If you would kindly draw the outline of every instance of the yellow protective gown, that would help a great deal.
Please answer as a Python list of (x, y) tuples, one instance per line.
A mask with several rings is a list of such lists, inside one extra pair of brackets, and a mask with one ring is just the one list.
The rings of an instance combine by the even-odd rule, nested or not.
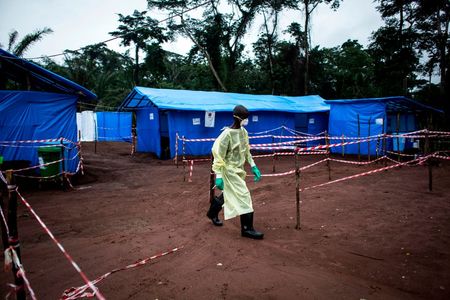
[(244, 169), (244, 165), (246, 161), (253, 167), (255, 164), (250, 153), (248, 134), (244, 127), (237, 129), (225, 128), (213, 144), (212, 153), (214, 157), (213, 170), (217, 177), (222, 177), (224, 182), (224, 188), (223, 192), (224, 198), (224, 219), (226, 220), (242, 214), (253, 212), (251, 196), (245, 182), (246, 173)]

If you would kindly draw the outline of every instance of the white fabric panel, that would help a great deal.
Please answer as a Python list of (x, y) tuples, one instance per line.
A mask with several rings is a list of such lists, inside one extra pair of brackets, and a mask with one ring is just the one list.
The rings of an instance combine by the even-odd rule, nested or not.
[(81, 141), (94, 141), (96, 137), (96, 129), (97, 131), (96, 125), (97, 121), (96, 120), (96, 114), (92, 111), (84, 111), (80, 113), (77, 113), (77, 122), (78, 134), (82, 133), (81, 134)]

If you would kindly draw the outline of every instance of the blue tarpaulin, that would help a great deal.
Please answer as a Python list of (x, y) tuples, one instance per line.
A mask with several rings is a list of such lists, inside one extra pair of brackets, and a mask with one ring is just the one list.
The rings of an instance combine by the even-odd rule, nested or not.
[(251, 111), (271, 111), (301, 113), (310, 112), (322, 112), (329, 111), (329, 105), (325, 103), (324, 99), (317, 95), (297, 97), (266, 95), (259, 95), (217, 92), (195, 91), (185, 90), (160, 89), (141, 87), (135, 87), (131, 93), (127, 96), (121, 105), (119, 109), (128, 108), (126, 109), (151, 106), (155, 106), (160, 109), (202, 111), (208, 110), (217, 112), (222, 111), (232, 111), (235, 106), (240, 104), (244, 105)]
[[(5, 161), (16, 160), (24, 160), (29, 161), (32, 166), (38, 165), (38, 147), (44, 145), (48, 145), (48, 143), (23, 143), (19, 144), (10, 142), (29, 140), (58, 139), (62, 137), (77, 142), (76, 112), (76, 106), (77, 96), (43, 92), (17, 91), (0, 91), (0, 155), (3, 155)], [(73, 172), (76, 170), (78, 164), (77, 149), (73, 144), (66, 143), (65, 158), (66, 171)]]
[[(343, 135), (346, 137), (365, 137), (373, 135), (381, 134), (384, 132), (383, 127), (385, 123), (386, 113), (386, 105), (382, 102), (366, 102), (364, 103), (350, 103), (346, 104), (338, 103), (332, 103), (331, 106), (329, 121), (329, 131), (330, 135), (340, 137)], [(354, 144), (345, 146), (344, 150), (346, 154), (356, 154), (360, 153), (366, 155), (369, 153), (369, 146), (370, 148), (370, 153), (375, 154), (376, 152), (377, 140), (366, 143), (361, 143), (359, 153), (358, 150), (358, 144)], [(342, 147), (335, 147), (330, 150), (335, 153), (342, 153)], [(333, 142), (341, 142), (335, 140)], [(358, 122), (359, 124), (359, 132), (358, 129)]]
[[(384, 133), (394, 133), (398, 130), (401, 133), (415, 131), (418, 127), (415, 114), (427, 111), (429, 112), (442, 113), (442, 111), (405, 97), (401, 96), (392, 96), (394, 97), (374, 98), (350, 99), (329, 100), (324, 102), (330, 105), (329, 131), (331, 136), (360, 137), (364, 137), (376, 135)], [(357, 144), (345, 146), (344, 150), (346, 154), (361, 154), (365, 155), (369, 154), (369, 146), (371, 154), (375, 154), (378, 146), (378, 150), (381, 151), (381, 141), (373, 140), (370, 142), (361, 143), (359, 153)], [(412, 143), (411, 139), (399, 141), (399, 149), (404, 150), (412, 147)], [(397, 149), (396, 140), (386, 139), (386, 150), (390, 150)], [(342, 147), (332, 148), (332, 152), (341, 153)], [(359, 136), (358, 133), (358, 117), (359, 119)]]
[[(232, 125), (232, 109), (239, 104), (246, 106), (250, 110), (249, 124), (246, 129), (251, 133), (267, 131), (283, 125), (290, 128), (295, 128), (295, 115), (302, 113), (320, 113), (325, 114), (329, 111), (329, 107), (320, 96), (289, 97), (268, 95), (259, 95), (181, 90), (158, 89), (139, 87), (135, 87), (121, 105), (121, 109), (135, 109), (137, 113), (137, 129), (138, 139), (137, 152), (154, 152), (160, 157), (166, 158), (175, 156), (176, 134), (187, 139), (216, 138), (223, 127)], [(207, 155), (211, 153), (212, 142), (186, 142), (184, 147), (186, 155)], [(253, 139), (250, 143), (273, 143), (272, 138)], [(214, 117), (214, 125), (207, 124), (207, 113), (212, 113)], [(279, 130), (270, 133), (276, 135), (282, 134), (289, 135), (286, 131)], [(182, 153), (183, 143), (179, 141), (178, 146), (178, 154)]]
[(132, 112), (96, 112), (97, 132), (97, 141), (118, 141), (131, 142)]

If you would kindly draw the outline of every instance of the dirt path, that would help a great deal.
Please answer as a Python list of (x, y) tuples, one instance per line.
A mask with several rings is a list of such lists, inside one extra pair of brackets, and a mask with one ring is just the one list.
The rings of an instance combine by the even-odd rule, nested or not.
[[(226, 220), (224, 227), (214, 227), (205, 216), (208, 205), (209, 164), (194, 164), (193, 183), (183, 182), (183, 169), (175, 167), (172, 162), (152, 159), (149, 155), (139, 154), (134, 158), (129, 157), (129, 144), (101, 142), (95, 155), (92, 144), (83, 144), (87, 175), (79, 181), (75, 191), (65, 192), (55, 189), (23, 191), (26, 198), (90, 279), (166, 250), (183, 246), (180, 251), (157, 259), (142, 267), (113, 274), (97, 286), (108, 299), (450, 299), (450, 164), (445, 163), (434, 170), (434, 191), (427, 192), (427, 169), (422, 166), (401, 168), (302, 192), (301, 230), (295, 230), (295, 180), (294, 176), (265, 178), (258, 184), (248, 180), (255, 208), (255, 228), (265, 233), (265, 240), (255, 241), (240, 237), (239, 219)], [(24, 207), (20, 204), (19, 229), (24, 265), (31, 283), (39, 299), (58, 299), (66, 288), (84, 285), (80, 277)], [(327, 167), (323, 164), (304, 171), (301, 178), (303, 187), (328, 181)], [(332, 178), (335, 179), (382, 166), (378, 165), (364, 167), (332, 163)], [(277, 172), (290, 171), (295, 166), (291, 156), (277, 160)], [(257, 163), (263, 174), (272, 171), (272, 159), (257, 159)], [(6, 291), (5, 282), (11, 282), (10, 273), (0, 275), (0, 296), (4, 297)], [(302, 157), (302, 166), (317, 161), (317, 157)]]

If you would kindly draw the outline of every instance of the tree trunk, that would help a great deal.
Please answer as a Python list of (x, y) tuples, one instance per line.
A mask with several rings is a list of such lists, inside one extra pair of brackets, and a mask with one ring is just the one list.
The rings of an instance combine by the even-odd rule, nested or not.
[(139, 84), (139, 48), (136, 44), (135, 55), (135, 62), (134, 79), (135, 85), (138, 86)]
[(227, 92), (227, 90), (225, 86), (221, 80), (213, 64), (210, 56), (208, 52), (204, 47), (199, 44), (197, 40), (193, 37), (187, 29), (185, 25), (183, 23), (183, 28), (185, 32), (192, 41), (192, 42), (196, 44), (199, 49), (204, 53), (207, 59), (209, 67), (215, 78), (223, 91)]
[(310, 15), (309, 6), (309, 0), (305, 0), (305, 28), (305, 60), (304, 81), (304, 95), (308, 95), (309, 75), (309, 19)]

